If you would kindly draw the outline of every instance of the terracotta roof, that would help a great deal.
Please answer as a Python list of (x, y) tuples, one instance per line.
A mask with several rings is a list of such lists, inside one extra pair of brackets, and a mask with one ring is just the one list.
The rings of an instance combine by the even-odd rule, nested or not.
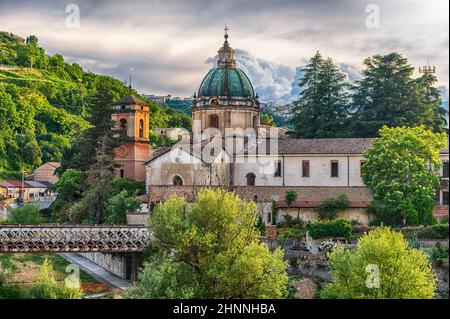
[(58, 168), (62, 165), (61, 164), (60, 162), (48, 162), (45, 164), (50, 164), (52, 166), (56, 168)]
[(47, 188), (48, 186), (42, 183), (43, 182), (33, 181), (25, 181), (25, 186), (31, 187), (34, 188)]
[(160, 147), (156, 148), (151, 151), (150, 158), (146, 162), (145, 164), (163, 155), (171, 150), (171, 148), (169, 147)]
[(369, 138), (336, 138), (312, 139), (280, 138), (282, 139), (278, 139), (278, 149), (280, 154), (361, 154), (367, 150), (372, 144), (373, 139)]
[[(322, 203), (322, 201), (312, 201), (308, 200), (296, 201), (289, 205), (283, 200), (284, 201), (277, 201), (276, 204), (278, 208), (314, 208), (318, 206), (318, 205)], [(370, 201), (365, 201), (359, 200), (361, 201), (351, 201), (349, 207), (352, 208), (367, 208), (370, 203)]]
[(118, 105), (147, 105), (147, 103), (132, 95), (128, 95), (126, 96), (125, 96), (120, 99), (112, 104), (113, 106)]

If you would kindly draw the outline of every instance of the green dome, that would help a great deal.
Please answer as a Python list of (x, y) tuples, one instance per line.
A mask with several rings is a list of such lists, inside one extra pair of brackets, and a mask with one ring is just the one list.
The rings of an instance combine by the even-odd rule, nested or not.
[(254, 97), (254, 90), (246, 74), (240, 69), (233, 67), (228, 67), (222, 68), (218, 67), (210, 70), (201, 83), (198, 93), (199, 97), (205, 96), (209, 97), (218, 96), (243, 97)]

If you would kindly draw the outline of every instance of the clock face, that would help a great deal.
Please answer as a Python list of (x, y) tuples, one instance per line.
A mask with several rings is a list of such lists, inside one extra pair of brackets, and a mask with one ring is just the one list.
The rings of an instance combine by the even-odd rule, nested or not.
[(117, 150), (117, 155), (120, 157), (125, 157), (128, 153), (128, 151), (126, 147), (124, 146), (120, 146)]

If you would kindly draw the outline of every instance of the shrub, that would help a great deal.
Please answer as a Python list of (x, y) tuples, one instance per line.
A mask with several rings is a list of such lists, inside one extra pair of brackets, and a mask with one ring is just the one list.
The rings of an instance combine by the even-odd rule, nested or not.
[(265, 236), (266, 232), (265, 224), (261, 215), (259, 215), (257, 221), (256, 226), (255, 224), (256, 229), (260, 232), (261, 236)]
[(401, 213), (397, 211), (397, 212), (392, 211), (383, 201), (375, 200), (370, 203), (367, 209), (367, 213), (372, 215), (373, 219), (370, 223), (371, 226), (379, 226), (382, 224), (385, 226), (390, 226), (394, 227), (403, 225), (403, 217)]
[(330, 198), (325, 200), (314, 209), (319, 213), (320, 219), (325, 219), (329, 220), (336, 219), (337, 215), (337, 212), (347, 209), (350, 205), (350, 200), (346, 194), (341, 194), (336, 198)]
[(441, 265), (449, 260), (449, 244), (443, 245), (442, 246), (439, 242), (435, 245), (430, 247), (427, 251), (429, 258), (432, 263), (437, 265)]
[(425, 239), (448, 239), (449, 237), (449, 225), (448, 223), (446, 224), (436, 224), (429, 226), (425, 227), (421, 233), (419, 233), (419, 237)]
[(52, 264), (46, 258), (39, 271), (39, 275), (37, 281), (33, 285), (31, 291), (31, 296), (36, 299), (79, 299), (82, 295), (82, 291), (79, 287), (79, 282), (73, 277), (68, 281), (71, 283), (71, 287), (67, 287), (66, 282), (61, 283), (57, 282), (55, 278), (55, 273)]
[(358, 242), (357, 249), (349, 250), (339, 246), (327, 255), (333, 282), (326, 285), (319, 295), (323, 298), (364, 299), (430, 299), (435, 296), (436, 280), (431, 266), (425, 253), (417, 249), (411, 248), (400, 232), (396, 232), (388, 228), (377, 228), (361, 238)]
[(9, 217), (8, 222), (10, 224), (36, 224), (43, 223), (47, 220), (40, 214), (40, 210), (39, 206), (31, 204), (27, 204), (22, 207), (17, 208), (12, 210)]
[(306, 226), (306, 228), (312, 238), (315, 239), (326, 237), (344, 237), (348, 239), (351, 237), (352, 231), (352, 226), (350, 222), (346, 220), (342, 219), (337, 219), (330, 221), (319, 221), (308, 223)]
[(278, 235), (278, 239), (285, 240), (285, 239), (294, 238), (300, 238), (304, 236), (306, 234), (300, 230), (298, 229), (289, 228), (280, 230)]

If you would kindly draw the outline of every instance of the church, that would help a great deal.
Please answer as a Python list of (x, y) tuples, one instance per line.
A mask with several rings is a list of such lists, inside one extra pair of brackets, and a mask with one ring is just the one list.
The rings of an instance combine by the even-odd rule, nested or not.
[[(285, 136), (278, 128), (260, 125), (260, 102), (248, 76), (236, 66), (233, 49), (228, 42), (228, 35), (225, 31), (225, 40), (218, 52), (217, 65), (206, 74), (194, 96), (192, 107), (192, 131), (172, 147), (162, 147), (151, 150), (148, 133), (150, 113), (146, 103), (132, 96), (127, 96), (114, 103), (115, 113), (112, 117), (125, 134), (125, 141), (116, 151), (116, 162), (121, 165), (116, 175), (146, 182), (147, 195), (142, 198), (151, 209), (156, 203), (166, 201), (173, 193), (192, 201), (200, 187), (221, 187), (234, 191), (243, 198), (256, 201), (259, 213), (268, 225), (272, 222), (274, 211), (278, 211), (276, 219), (282, 220), (284, 215), (300, 216), (303, 220), (313, 220), (319, 218), (314, 208), (324, 200), (346, 194), (351, 202), (349, 209), (341, 213), (341, 217), (367, 224), (370, 220), (365, 211), (372, 199), (370, 190), (364, 186), (361, 176), (361, 168), (364, 163), (363, 153), (371, 146), (372, 139), (361, 138), (298, 139)], [(440, 157), (444, 165), (440, 175), (444, 181), (442, 190), (437, 194), (435, 214), (438, 219), (441, 214), (448, 214), (449, 197), (448, 190), (448, 149), (441, 151)], [(297, 192), (297, 201), (287, 206), (283, 197), (288, 189)]]

